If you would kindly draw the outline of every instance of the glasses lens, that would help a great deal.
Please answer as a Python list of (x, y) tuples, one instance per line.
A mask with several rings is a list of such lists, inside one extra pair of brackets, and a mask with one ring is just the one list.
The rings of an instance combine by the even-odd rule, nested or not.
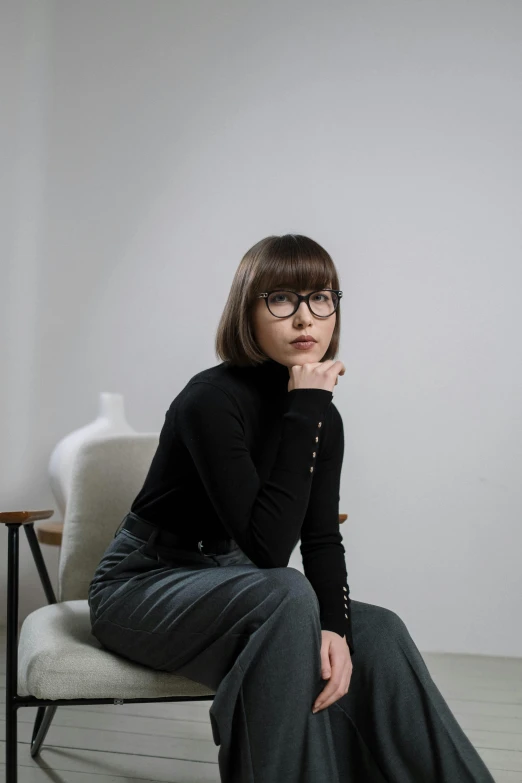
[(327, 316), (332, 314), (337, 307), (338, 297), (334, 291), (323, 290), (313, 293), (310, 297), (310, 306), (313, 313), (319, 316)]
[[(290, 291), (273, 291), (268, 298), (268, 306), (271, 313), (278, 317), (283, 317), (291, 315), (296, 310), (298, 298), (296, 294)], [(338, 297), (336, 293), (328, 290), (323, 290), (312, 293), (309, 300), (311, 310), (315, 315), (325, 317), (330, 315), (335, 311), (338, 301)]]

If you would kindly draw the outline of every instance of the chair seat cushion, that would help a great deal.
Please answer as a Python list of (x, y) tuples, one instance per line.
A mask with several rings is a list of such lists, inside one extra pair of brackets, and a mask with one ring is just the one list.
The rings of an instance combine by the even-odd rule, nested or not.
[(41, 607), (27, 616), (21, 627), (18, 648), (18, 696), (32, 696), (42, 699), (113, 698), (118, 699), (175, 697), (216, 695), (208, 687), (180, 675), (153, 669), (131, 661), (104, 648), (91, 632), (90, 612), (87, 600), (69, 600)]

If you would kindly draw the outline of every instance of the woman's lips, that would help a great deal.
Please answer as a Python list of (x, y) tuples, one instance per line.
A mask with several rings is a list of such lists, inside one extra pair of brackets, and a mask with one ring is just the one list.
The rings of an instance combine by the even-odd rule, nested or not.
[(305, 350), (309, 349), (317, 344), (315, 341), (310, 341), (306, 342), (302, 341), (299, 341), (291, 343), (292, 346), (301, 350)]

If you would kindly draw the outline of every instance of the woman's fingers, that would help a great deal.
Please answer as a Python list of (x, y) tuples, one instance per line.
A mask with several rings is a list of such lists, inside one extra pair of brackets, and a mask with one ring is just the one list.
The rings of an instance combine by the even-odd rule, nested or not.
[(314, 705), (312, 712), (315, 713), (323, 709), (325, 709), (335, 702), (347, 692), (346, 685), (343, 686), (343, 680), (341, 680), (336, 684), (334, 680), (330, 680), (327, 687), (323, 691)]
[(331, 675), (327, 684), (316, 700), (313, 707), (312, 712), (316, 712), (320, 709), (325, 709), (347, 692), (347, 688), (349, 681), (343, 667), (338, 664), (333, 663), (331, 666)]
[[(347, 660), (346, 656), (342, 654), (340, 650), (336, 650), (336, 645), (323, 641), (321, 648), (321, 668), (322, 678), (325, 679), (324, 675), (330, 668), (330, 675), (328, 683), (323, 690), (318, 696), (312, 708), (312, 712), (316, 712), (320, 709), (325, 709), (337, 700), (347, 692), (352, 673), (351, 659)], [(327, 660), (329, 662), (329, 666), (324, 667)]]
[(321, 661), (321, 678), (326, 680), (330, 677), (331, 671), (331, 667), (329, 655), (329, 645), (323, 641), (321, 647), (320, 653)]

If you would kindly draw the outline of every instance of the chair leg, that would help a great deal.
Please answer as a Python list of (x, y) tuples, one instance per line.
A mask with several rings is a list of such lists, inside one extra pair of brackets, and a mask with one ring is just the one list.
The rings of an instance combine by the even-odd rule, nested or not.
[(30, 753), (33, 758), (38, 755), (55, 713), (58, 707), (56, 706), (50, 706), (46, 707), (42, 706), (38, 708), (38, 709), (33, 730), (30, 749)]
[(17, 783), (17, 709), (8, 698), (6, 701), (6, 744), (5, 752), (6, 774), (6, 783)]
[(18, 653), (18, 592), (19, 570), (19, 524), (7, 524), (8, 530), (8, 570), (7, 603), (6, 668), (6, 747), (5, 751), (6, 773), (6, 783), (17, 783), (17, 718), (18, 706), (15, 702), (17, 691)]

